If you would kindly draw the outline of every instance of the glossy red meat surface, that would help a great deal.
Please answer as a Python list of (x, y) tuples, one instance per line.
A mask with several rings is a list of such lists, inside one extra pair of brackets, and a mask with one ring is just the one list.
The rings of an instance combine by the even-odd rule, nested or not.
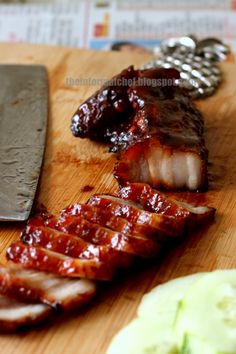
[(51, 220), (46, 224), (50, 227), (68, 234), (72, 235), (76, 235), (86, 241), (96, 245), (105, 245), (110, 246), (111, 250), (115, 250), (121, 253), (121, 262), (122, 260), (123, 254), (126, 254), (125, 258), (132, 256), (137, 256), (145, 258), (149, 258), (156, 257), (159, 252), (160, 248), (160, 244), (153, 240), (146, 237), (135, 235), (130, 236), (129, 234), (118, 232), (113, 230), (88, 221), (79, 216), (73, 215), (72, 216), (68, 215), (69, 216), (64, 216), (56, 220)]
[(108, 265), (104, 263), (94, 260), (79, 259), (70, 257), (60, 254), (56, 252), (50, 251), (41, 247), (29, 246), (19, 241), (16, 241), (10, 245), (7, 250), (7, 255), (8, 259), (16, 263), (20, 263), (24, 267), (30, 269), (37, 269), (37, 270), (50, 272), (58, 275), (63, 276), (92, 279), (103, 280), (109, 280), (113, 279), (114, 275), (114, 269)]
[(145, 210), (137, 204), (131, 201), (127, 201), (123, 199), (108, 195), (94, 195), (88, 200), (88, 204), (98, 206), (111, 212), (115, 215), (125, 218), (131, 223), (139, 227), (146, 236), (155, 240), (160, 241), (164, 240), (169, 237), (178, 237), (183, 235), (185, 231), (184, 226), (184, 221), (181, 217), (177, 220), (173, 217), (150, 212)]
[(188, 229), (197, 225), (202, 225), (202, 223), (207, 222), (214, 218), (215, 208), (207, 206), (190, 204), (179, 200), (174, 199), (173, 197), (168, 197), (164, 194), (152, 188), (148, 184), (142, 183), (127, 183), (126, 186), (122, 187), (117, 194), (120, 198), (134, 202), (139, 204), (146, 210), (151, 212), (173, 217), (176, 218), (180, 218), (185, 220)]
[[(75, 203), (66, 208), (67, 209), (62, 210), (61, 215), (62, 219), (66, 216), (79, 216), (89, 221), (118, 232), (124, 233), (127, 235), (132, 236), (135, 225), (131, 223), (126, 219), (113, 214), (109, 209), (103, 209), (89, 204), (85, 204)], [(146, 239), (146, 235), (141, 235), (139, 236), (144, 236)]]
[[(105, 207), (98, 205), (97, 207), (95, 201), (92, 203), (90, 199), (86, 205), (76, 203), (76, 204), (70, 206), (62, 211), (62, 217), (60, 223), (63, 221), (63, 217), (71, 215), (78, 216), (82, 217), (92, 222), (96, 223), (100, 225), (108, 228), (114, 231), (120, 232), (130, 237), (137, 237), (147, 239), (156, 238), (157, 230), (147, 223), (135, 222), (135, 219), (130, 218), (130, 222), (125, 215), (121, 216), (121, 213), (118, 214), (115, 208), (112, 207), (111, 200), (109, 203), (109, 207), (105, 206)], [(159, 229), (160, 239), (161, 237), (161, 229)], [(111, 196), (105, 195), (104, 197), (113, 197)], [(133, 215), (135, 211), (133, 208)]]
[[(50, 250), (54, 252), (60, 253), (70, 257), (84, 259), (90, 259), (105, 263), (112, 267), (123, 268), (129, 266), (132, 262), (133, 258), (132, 256), (118, 250), (112, 248), (109, 244), (101, 245), (94, 244), (86, 241), (83, 238), (76, 236), (76, 231), (68, 233), (66, 232), (60, 232), (60, 224), (58, 221), (55, 225), (55, 229), (45, 226), (43, 221), (39, 218), (30, 220), (21, 237), (22, 241), (31, 246), (39, 246)], [(39, 224), (41, 220), (42, 225)], [(53, 226), (51, 222), (51, 226)]]

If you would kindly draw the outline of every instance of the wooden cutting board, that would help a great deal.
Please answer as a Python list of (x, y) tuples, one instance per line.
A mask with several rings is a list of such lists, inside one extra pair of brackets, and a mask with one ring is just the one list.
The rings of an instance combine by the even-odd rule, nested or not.
[[(112, 283), (103, 286), (97, 299), (86, 309), (63, 319), (60, 317), (42, 327), (18, 334), (0, 335), (0, 351), (4, 354), (99, 354), (104, 353), (113, 335), (133, 318), (138, 304), (143, 294), (159, 283), (175, 277), (195, 272), (215, 269), (236, 267), (236, 98), (236, 64), (223, 64), (224, 83), (214, 96), (198, 103), (205, 117), (206, 127), (206, 140), (209, 151), (209, 191), (204, 194), (182, 193), (177, 195), (190, 201), (196, 200), (201, 203), (211, 205), (217, 208), (216, 218), (214, 223), (200, 232), (195, 232), (179, 245), (172, 249), (158, 261), (151, 264), (147, 264), (128, 272)], [(50, 83), (50, 106), (46, 152), (38, 192), (37, 201), (43, 204), (50, 210), (56, 212), (72, 202), (85, 201), (91, 194), (99, 192), (113, 192), (117, 187), (112, 172), (115, 161), (115, 156), (107, 152), (107, 147), (93, 142), (72, 137), (69, 127), (71, 117), (78, 105), (101, 85), (89, 85), (89, 79), (107, 79), (130, 64), (140, 65), (149, 58), (132, 54), (87, 51), (54, 47), (0, 44), (0, 63), (26, 63), (44, 64), (48, 68)], [(5, 247), (18, 237), (23, 224), (0, 223), (0, 242), (1, 260), (5, 261)], [(91, 192), (83, 192), (83, 187), (88, 185), (94, 188)], [(78, 85), (78, 80), (83, 78), (87, 80), (83, 85)]]

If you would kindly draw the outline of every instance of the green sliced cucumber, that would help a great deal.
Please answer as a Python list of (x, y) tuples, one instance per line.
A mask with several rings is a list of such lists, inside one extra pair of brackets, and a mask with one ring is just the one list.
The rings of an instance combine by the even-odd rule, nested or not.
[(179, 302), (182, 300), (184, 294), (194, 282), (201, 278), (204, 273), (199, 273), (190, 276), (179, 278), (158, 286), (149, 293), (144, 296), (138, 309), (138, 318), (132, 321), (128, 326), (123, 329), (114, 337), (108, 350), (107, 354), (178, 354), (176, 336), (173, 330), (174, 324)]
[[(177, 315), (175, 328), (178, 339), (180, 352), (185, 354), (183, 351), (184, 343), (184, 339), (189, 338), (200, 338), (202, 343), (210, 348), (209, 353), (220, 354), (236, 354), (236, 270), (219, 270), (208, 274), (193, 283), (183, 298), (179, 306)], [(189, 339), (188, 344), (188, 354), (197, 353), (197, 351), (191, 348), (191, 342)], [(195, 347), (198, 340), (193, 340)], [(205, 352), (200, 350), (200, 354)]]
[(195, 274), (178, 278), (158, 286), (151, 291), (143, 297), (137, 311), (138, 317), (142, 318), (151, 319), (167, 327), (172, 327), (175, 321), (177, 308), (179, 303), (182, 299), (186, 291), (191, 287), (193, 283), (201, 278), (205, 273), (197, 273)]
[(137, 318), (131, 322), (128, 326), (121, 330), (113, 339), (108, 349), (107, 354), (178, 354), (177, 345), (172, 330), (159, 326), (155, 323), (150, 320), (142, 319)]
[[(187, 333), (186, 333), (184, 339), (183, 337), (183, 342), (181, 347), (178, 353), (181, 354), (216, 354), (216, 352), (214, 350), (210, 345), (203, 340), (196, 336), (191, 335)], [(217, 354), (221, 354), (219, 353), (217, 353)]]

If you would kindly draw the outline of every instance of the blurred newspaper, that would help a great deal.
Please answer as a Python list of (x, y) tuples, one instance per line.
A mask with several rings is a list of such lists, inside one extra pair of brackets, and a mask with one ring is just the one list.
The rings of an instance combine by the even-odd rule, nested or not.
[(230, 45), (232, 49), (236, 52), (236, 0), (164, 0), (93, 0), (75, 0), (65, 1), (61, 0), (47, 1), (23, 1), (18, 3), (9, 1), (7, 5), (0, 2), (0, 41), (17, 42), (24, 42), (98, 49), (110, 49), (114, 42), (131, 42), (149, 48), (159, 44), (161, 40), (169, 37), (193, 34), (199, 38), (210, 37), (218, 37)]

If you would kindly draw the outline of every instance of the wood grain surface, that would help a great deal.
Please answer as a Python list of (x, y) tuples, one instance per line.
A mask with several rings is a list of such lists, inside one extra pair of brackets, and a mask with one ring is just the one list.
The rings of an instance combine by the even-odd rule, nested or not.
[[(194, 272), (210, 270), (218, 268), (236, 268), (236, 98), (236, 64), (223, 64), (222, 68), (224, 72), (224, 81), (217, 93), (213, 96), (198, 103), (205, 117), (206, 142), (209, 149), (209, 191), (204, 194), (184, 193), (178, 194), (179, 198), (211, 205), (217, 208), (216, 218), (214, 223), (200, 232), (195, 232), (182, 242), (170, 250), (157, 261), (150, 264), (141, 265), (136, 269), (130, 270), (113, 282), (101, 286), (98, 297), (91, 305), (82, 311), (63, 318), (59, 316), (43, 326), (33, 330), (14, 334), (0, 335), (0, 354), (104, 354), (113, 335), (133, 318), (138, 304), (143, 294), (156, 285), (172, 278)], [(141, 65), (148, 57), (129, 54), (87, 51), (40, 46), (0, 44), (0, 63), (29, 63), (43, 64), (48, 68), (50, 88), (50, 107), (46, 151), (36, 202), (44, 204), (49, 210), (56, 212), (72, 202), (85, 201), (94, 192), (113, 192), (117, 187), (112, 172), (115, 161), (115, 156), (107, 152), (107, 146), (72, 137), (69, 129), (71, 116), (79, 104), (99, 87), (92, 82), (79, 86), (75, 79), (107, 79), (130, 64)], [(1, 261), (5, 262), (5, 254), (6, 246), (19, 237), (19, 233), (25, 224), (0, 223), (0, 241)], [(86, 185), (94, 187), (93, 191), (85, 192), (81, 189)]]

